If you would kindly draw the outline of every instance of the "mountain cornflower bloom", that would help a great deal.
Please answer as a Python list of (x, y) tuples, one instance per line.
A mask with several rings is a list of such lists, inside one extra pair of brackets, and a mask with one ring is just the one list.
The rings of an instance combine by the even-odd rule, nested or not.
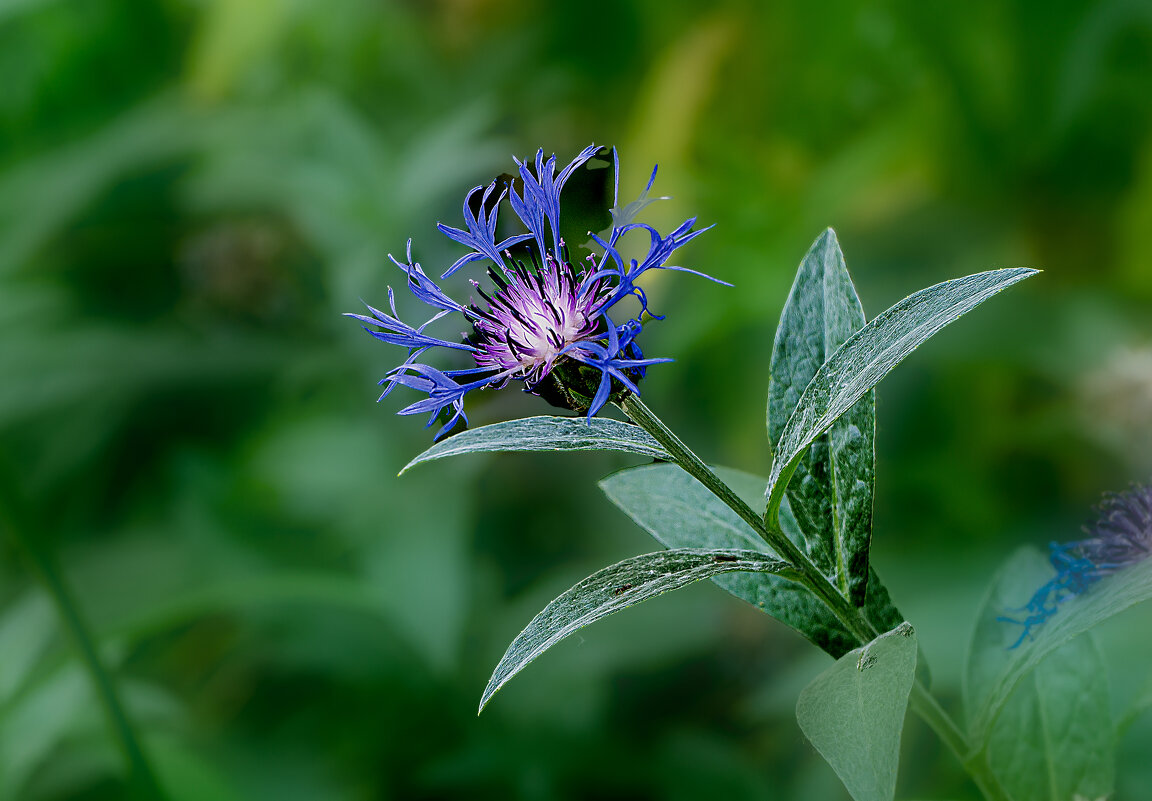
[(1064, 544), (1053, 542), (1050, 546), (1050, 561), (1057, 572), (1055, 577), (1038, 589), (1025, 607), (1020, 610), (1029, 613), (1023, 620), (1000, 616), (998, 620), (1024, 626), (1019, 639), (1010, 647), (1015, 648), (1031, 635), (1032, 628), (1043, 623), (1057, 612), (1060, 603), (1084, 592), (1097, 582), (1123, 568), (1139, 562), (1152, 555), (1152, 488), (1134, 484), (1128, 491), (1117, 494), (1108, 494), (1098, 508), (1099, 518), (1094, 525), (1084, 527), (1085, 539)]
[[(643, 318), (664, 319), (648, 311), (647, 297), (636, 281), (648, 270), (661, 269), (689, 272), (717, 281), (699, 272), (667, 263), (676, 250), (708, 229), (694, 229), (695, 218), (688, 219), (666, 236), (633, 218), (654, 199), (647, 197), (657, 173), (655, 168), (641, 197), (623, 208), (618, 207), (619, 161), (613, 148), (614, 188), (611, 228), (602, 235), (592, 234), (592, 252), (581, 264), (573, 264), (560, 231), (560, 196), (568, 177), (602, 150), (593, 144), (556, 174), (556, 155), (545, 160), (540, 149), (534, 163), (516, 161), (522, 190), (494, 183), (469, 190), (463, 203), (464, 229), (436, 224), (441, 233), (469, 249), (440, 275), (443, 280), (471, 262), (486, 263), (487, 291), (476, 280), (469, 280), (478, 298), (466, 304), (453, 299), (413, 260), (410, 239), (404, 263), (389, 255), (390, 260), (406, 273), (409, 291), (436, 312), (418, 327), (400, 320), (391, 286), (388, 291), (389, 313), (368, 306), (369, 315), (352, 314), (374, 338), (408, 349), (407, 358), (378, 382), (386, 387), (379, 400), (401, 385), (426, 396), (401, 409), (398, 414), (428, 414), (428, 427), (443, 414), (447, 419), (437, 439), (461, 421), (467, 423), (462, 400), (473, 389), (502, 388), (514, 381), (553, 404), (592, 416), (619, 392), (639, 393), (637, 383), (650, 365), (672, 360), (645, 357), (636, 341)], [(424, 362), (424, 355), (437, 349), (470, 353), (473, 366), (441, 370)], [(527, 231), (496, 241), (497, 213), (505, 197)], [(619, 248), (621, 238), (633, 229), (648, 233), (648, 252), (643, 259), (625, 260)], [(456, 341), (425, 332), (432, 323), (458, 314), (472, 330)], [(615, 307), (627, 297), (637, 297), (640, 310), (634, 317), (620, 317)]]

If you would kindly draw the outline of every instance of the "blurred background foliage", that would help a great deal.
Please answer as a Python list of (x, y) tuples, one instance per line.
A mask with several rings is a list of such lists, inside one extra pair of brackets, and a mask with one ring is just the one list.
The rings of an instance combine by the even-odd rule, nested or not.
[[(763, 422), (770, 343), (796, 264), (825, 225), (836, 227), (869, 316), (926, 284), (992, 267), (1026, 265), (1046, 271), (936, 338), (880, 386), (875, 564), (920, 635), (940, 695), (952, 703), (976, 605), (994, 569), (1018, 544), (1075, 538), (1100, 493), (1152, 475), (1152, 6), (1145, 0), (879, 3), (463, 0), (302, 2), (298, 0), (6, 0), (0, 4), (0, 473), (8, 524), (57, 558), (172, 799), (691, 799), (846, 798), (835, 777), (801, 736), (791, 713), (798, 690), (828, 663), (794, 633), (711, 586), (697, 586), (600, 623), (535, 664), (476, 719), (478, 694), (506, 644), (545, 602), (585, 574), (655, 544), (597, 494), (595, 479), (635, 461), (619, 455), (469, 457), (395, 475), (431, 438), (416, 418), (396, 418), (397, 396), (375, 405), (376, 382), (400, 357), (341, 316), (403, 281), (385, 256), (406, 246), (434, 273), (459, 254), (432, 224), (458, 224), (462, 195), (541, 147), (565, 160), (593, 140), (621, 148), (623, 199), (635, 197), (656, 161), (661, 167), (651, 221), (666, 226), (692, 215), (718, 226), (687, 249), (686, 263), (735, 283), (734, 291), (672, 273), (649, 282), (653, 307), (669, 317), (646, 333), (646, 351), (678, 360), (649, 374), (644, 398), (708, 460), (766, 474), (771, 462)], [(51, 600), (12, 537), (0, 539), (0, 799), (117, 799), (124, 795), (124, 762)], [(1134, 609), (1104, 631), (1118, 713), (1149, 694), (1152, 612)], [(905, 735), (900, 798), (974, 798), (953, 760), (914, 719)], [(1138, 716), (1122, 738), (1119, 797), (1141, 797), (1152, 780), (1152, 724)], [(473, 425), (548, 410), (539, 399), (508, 393), (470, 399)]]

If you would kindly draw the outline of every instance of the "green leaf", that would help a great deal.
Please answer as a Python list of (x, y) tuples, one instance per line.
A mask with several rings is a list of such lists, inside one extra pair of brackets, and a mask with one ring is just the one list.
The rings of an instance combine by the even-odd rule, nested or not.
[(10, 603), (0, 617), (0, 654), (4, 655), (0, 663), (0, 709), (12, 699), (34, 673), (41, 658), (47, 650), (54, 637), (58, 636), (57, 613), (48, 595), (38, 589), (33, 589)]
[[(697, 481), (674, 464), (657, 464), (622, 470), (600, 481), (600, 486), (610, 500), (667, 548), (747, 548), (771, 553), (765, 541), (742, 519)], [(858, 644), (858, 640), (842, 626), (832, 613), (803, 586), (779, 576), (766, 573), (735, 573), (713, 577), (714, 583), (793, 628), (836, 658)], [(871, 571), (866, 614), (880, 630), (890, 630), (903, 619), (877, 577)], [(712, 470), (754, 509), (763, 504), (765, 478), (718, 466)], [(786, 499), (780, 514), (782, 529), (794, 542), (801, 543), (801, 536)]]
[[(808, 555), (841, 593), (862, 607), (868, 580), (868, 554), (871, 536), (875, 470), (875, 390), (869, 390), (812, 442), (798, 462), (787, 488), (787, 498), (805, 536)], [(767, 419), (769, 437), (774, 446), (779, 442), (788, 419), (816, 372), (850, 336), (865, 325), (865, 316), (833, 230), (828, 228), (813, 244), (799, 268), (776, 333), (770, 371)]]
[(38, 676), (38, 680), (4, 707), (4, 713), (0, 718), (0, 798), (17, 798), (29, 778), (59, 749), (60, 744), (85, 723), (84, 716), (89, 710), (98, 709), (90, 680), (78, 663), (68, 662), (54, 670)]
[(1150, 676), (1134, 700), (1129, 703), (1116, 725), (1117, 737), (1123, 737), (1132, 725), (1152, 707), (1152, 676)]
[(668, 461), (672, 457), (648, 434), (637, 426), (606, 418), (580, 418), (549, 416), (539, 416), (502, 422), (460, 432), (424, 451), (401, 470), (401, 475), (419, 463), (467, 453), (510, 451), (555, 451), (614, 450), (638, 454)]
[(965, 701), (972, 740), (977, 743), (985, 739), (1015, 686), (1055, 650), (1102, 622), (1135, 604), (1152, 598), (1152, 558), (1100, 580), (1082, 594), (1063, 601), (1056, 612), (1043, 624), (1033, 626), (1030, 637), (1015, 648), (1011, 647), (1021, 633), (1020, 626), (996, 620), (998, 616), (1020, 617), (1018, 610), (1024, 606), (1039, 587), (1053, 577), (1053, 569), (1043, 555), (1034, 548), (1025, 548), (1017, 552), (999, 573), (982, 608), (973, 636), (965, 677)]
[(842, 657), (801, 692), (796, 708), (797, 718), (803, 732), (832, 767), (856, 801), (890, 801), (894, 798), (898, 767), (900, 739), (917, 660), (917, 644), (912, 625), (903, 623), (895, 629)]
[(769, 517), (776, 515), (788, 483), (807, 448), (843, 414), (918, 346), (942, 328), (1004, 289), (1036, 273), (1033, 269), (1014, 268), (981, 273), (945, 282), (920, 291), (895, 304), (852, 335), (820, 368), (803, 393), (780, 435), (767, 494)]
[(216, 801), (243, 801), (245, 794), (236, 786), (235, 781), (217, 761), (204, 758), (185, 741), (176, 737), (153, 734), (149, 739), (149, 755), (155, 765), (168, 801), (202, 801), (207, 798)]
[(205, 135), (204, 119), (189, 111), (190, 106), (171, 93), (162, 93), (160, 97), (116, 115), (113, 121), (75, 143), (59, 147), (33, 160), (26, 160), (0, 174), (0, 228), (6, 233), (0, 240), (0, 274), (6, 274), (23, 266), (45, 245), (61, 232), (75, 216), (125, 173), (189, 152)]
[(989, 766), (1014, 801), (1064, 801), (1075, 798), (1094, 799), (1108, 797), (1113, 788), (1115, 768), (1115, 736), (1112, 718), (1107, 665), (1089, 632), (1067, 643), (1052, 653), (1014, 687), (984, 744)]
[(740, 571), (780, 573), (791, 569), (785, 563), (761, 552), (731, 549), (676, 549), (636, 556), (603, 569), (573, 586), (546, 606), (512, 642), (491, 677), (481, 699), (480, 711), (498, 690), (529, 663), (553, 645), (579, 629), (608, 615), (640, 603), (656, 596), (721, 573)]

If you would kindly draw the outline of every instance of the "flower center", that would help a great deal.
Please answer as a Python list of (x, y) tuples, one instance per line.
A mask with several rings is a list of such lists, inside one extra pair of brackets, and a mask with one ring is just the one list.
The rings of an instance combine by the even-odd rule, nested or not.
[(598, 311), (600, 282), (596, 280), (581, 290), (584, 273), (576, 274), (569, 263), (557, 260), (550, 252), (542, 265), (531, 271), (520, 262), (509, 270), (490, 269), (489, 274), (498, 290), (489, 297), (473, 282), (479, 293), (489, 304), (486, 310), (473, 306), (475, 335), (470, 339), (477, 349), (474, 355), (477, 366), (502, 371), (515, 370), (514, 377), (524, 378), (531, 388), (547, 375), (565, 346), (594, 336), (601, 327)]

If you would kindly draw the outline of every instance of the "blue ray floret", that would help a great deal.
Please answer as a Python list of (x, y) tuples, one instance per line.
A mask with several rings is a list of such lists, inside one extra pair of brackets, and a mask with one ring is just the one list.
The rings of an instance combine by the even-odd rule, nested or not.
[[(407, 349), (407, 357), (381, 380), (381, 400), (399, 385), (426, 395), (400, 410), (400, 414), (429, 414), (427, 425), (446, 419), (437, 439), (466, 418), (462, 398), (473, 389), (500, 388), (519, 381), (524, 390), (591, 417), (618, 393), (639, 393), (637, 383), (650, 365), (672, 360), (645, 357), (637, 342), (643, 318), (664, 319), (648, 311), (648, 298), (636, 281), (649, 270), (665, 269), (692, 273), (725, 284), (702, 273), (667, 263), (675, 251), (708, 229), (695, 229), (695, 218), (688, 219), (667, 236), (633, 219), (654, 199), (649, 197), (656, 169), (639, 199), (621, 208), (618, 204), (619, 160), (612, 150), (615, 178), (611, 229), (591, 238), (595, 246), (583, 264), (573, 265), (560, 231), (561, 193), (571, 174), (602, 150), (593, 144), (557, 173), (556, 155), (545, 160), (541, 149), (532, 162), (516, 160), (521, 188), (491, 184), (470, 189), (463, 205), (464, 229), (436, 224), (444, 235), (469, 249), (440, 275), (443, 280), (471, 262), (486, 264), (487, 292), (476, 280), (469, 280), (479, 299), (463, 305), (452, 298), (413, 259), (409, 239), (404, 263), (389, 255), (392, 262), (406, 273), (409, 291), (436, 313), (417, 327), (403, 322), (396, 311), (393, 290), (388, 289), (390, 314), (368, 306), (368, 314), (352, 314), (374, 338)], [(424, 354), (438, 349), (470, 353), (473, 365), (443, 370), (422, 362)], [(458, 340), (437, 337), (424, 329), (451, 315), (461, 315), (472, 331)], [(634, 229), (648, 233), (647, 254), (641, 259), (625, 259), (620, 250), (621, 237)], [(497, 242), (498, 211), (505, 198), (526, 230)], [(618, 313), (617, 304), (631, 295), (639, 299), (640, 311), (629, 318)]]
[(1142, 561), (1152, 555), (1152, 487), (1134, 485), (1126, 492), (1107, 495), (1098, 508), (1099, 518), (1092, 526), (1084, 528), (1086, 539), (1063, 544), (1054, 542), (1050, 546), (1050, 560), (1057, 574), (1037, 590), (1027, 604), (1017, 611), (1028, 613), (1022, 618), (1002, 616), (997, 620), (1023, 626), (1022, 632), (1010, 648), (1015, 648), (1032, 635), (1033, 628), (1044, 623), (1057, 612), (1061, 603), (1085, 592), (1102, 579), (1126, 567)]

